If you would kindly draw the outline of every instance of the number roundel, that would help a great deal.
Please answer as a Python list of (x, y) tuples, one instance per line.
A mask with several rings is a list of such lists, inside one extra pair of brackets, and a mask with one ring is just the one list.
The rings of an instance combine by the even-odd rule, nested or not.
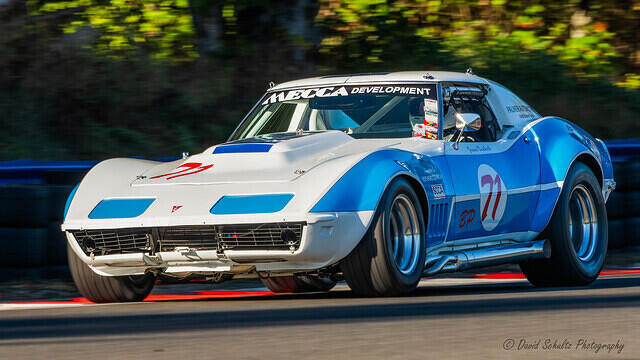
[(491, 231), (500, 223), (505, 211), (507, 200), (507, 189), (499, 174), (490, 166), (482, 163), (478, 168), (478, 183), (480, 191), (480, 220), (485, 231)]

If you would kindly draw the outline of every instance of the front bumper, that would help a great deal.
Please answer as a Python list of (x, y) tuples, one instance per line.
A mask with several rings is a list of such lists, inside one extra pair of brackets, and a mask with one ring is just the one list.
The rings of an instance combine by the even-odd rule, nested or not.
[(102, 255), (91, 252), (80, 246), (72, 231), (65, 232), (69, 243), (74, 252), (97, 273), (104, 276), (118, 276), (143, 274), (148, 271), (156, 271), (179, 275), (198, 273), (202, 274), (222, 272), (233, 273), (275, 272), (280, 273), (289, 273), (319, 270), (336, 263), (350, 253), (365, 233), (374, 211), (363, 211), (359, 212), (347, 212), (308, 214), (302, 223), (299, 246), (276, 250), (264, 249), (231, 248), (217, 247), (177, 246), (166, 252), (161, 247), (156, 251), (144, 251)]
[(604, 179), (603, 184), (602, 193), (603, 191), (603, 197), (605, 201), (606, 202), (607, 202), (610, 195), (616, 188), (616, 182), (612, 179)]

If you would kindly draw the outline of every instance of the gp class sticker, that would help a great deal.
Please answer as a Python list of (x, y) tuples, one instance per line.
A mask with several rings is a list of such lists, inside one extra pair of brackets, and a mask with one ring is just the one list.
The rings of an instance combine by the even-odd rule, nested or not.
[(261, 104), (266, 105), (281, 102), (305, 99), (311, 99), (317, 97), (332, 97), (369, 94), (376, 95), (418, 96), (435, 99), (436, 95), (435, 86), (431, 85), (415, 86), (390, 85), (388, 86), (344, 86), (322, 87), (303, 89), (290, 90), (271, 93)]
[(507, 188), (499, 174), (490, 166), (482, 163), (478, 168), (478, 183), (480, 191), (480, 219), (484, 230), (489, 231), (495, 229), (503, 217), (506, 208), (507, 198)]

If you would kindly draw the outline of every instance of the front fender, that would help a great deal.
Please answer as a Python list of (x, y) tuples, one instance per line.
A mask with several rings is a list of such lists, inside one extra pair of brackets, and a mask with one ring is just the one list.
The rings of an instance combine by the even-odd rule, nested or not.
[[(97, 204), (102, 200), (111, 196), (135, 195), (130, 185), (133, 180), (145, 171), (159, 163), (154, 161), (126, 158), (115, 158), (100, 162), (91, 169), (70, 195), (66, 205), (64, 222), (62, 228), (64, 229), (67, 222), (76, 220), (82, 221), (86, 219)], [(125, 194), (125, 192), (133, 192), (130, 194)]]
[[(451, 182), (444, 179), (437, 162), (430, 157), (406, 151), (394, 149), (384, 149), (370, 154), (357, 163), (338, 180), (313, 207), (309, 212), (340, 212), (363, 211), (375, 211), (387, 187), (393, 179), (403, 175), (415, 180), (414, 185), (419, 184), (419, 196), (425, 197), (424, 212), (425, 217), (438, 216), (438, 219), (428, 219), (434, 223), (428, 225), (428, 242), (435, 242), (442, 241), (446, 233), (446, 218), (449, 213), (445, 209), (453, 194)], [(426, 209), (437, 204), (442, 208), (432, 214)], [(366, 227), (370, 226), (370, 220)]]

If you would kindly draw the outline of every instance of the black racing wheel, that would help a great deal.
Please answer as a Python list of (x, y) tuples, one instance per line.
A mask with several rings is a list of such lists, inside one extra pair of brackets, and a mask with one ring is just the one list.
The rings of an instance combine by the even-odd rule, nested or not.
[(68, 261), (72, 277), (80, 294), (92, 301), (98, 303), (121, 302), (131, 302), (142, 301), (150, 292), (155, 284), (156, 276), (150, 273), (138, 276), (123, 276), (115, 277), (98, 275), (76, 255), (67, 242), (67, 251)]
[(426, 254), (425, 224), (421, 204), (417, 194), (407, 180), (399, 177), (389, 185), (382, 198), (369, 229), (359, 244), (340, 264), (346, 281), (354, 293), (364, 296), (393, 296), (402, 295), (412, 292), (416, 287), (423, 271)]
[(552, 253), (550, 258), (530, 261), (520, 264), (521, 269), (529, 281), (534, 285), (539, 287), (550, 286), (577, 286), (589, 284), (595, 280), (603, 267), (608, 243), (608, 224), (605, 204), (600, 185), (590, 168), (583, 163), (579, 162), (573, 165), (568, 174), (549, 225), (542, 235), (551, 241)]

